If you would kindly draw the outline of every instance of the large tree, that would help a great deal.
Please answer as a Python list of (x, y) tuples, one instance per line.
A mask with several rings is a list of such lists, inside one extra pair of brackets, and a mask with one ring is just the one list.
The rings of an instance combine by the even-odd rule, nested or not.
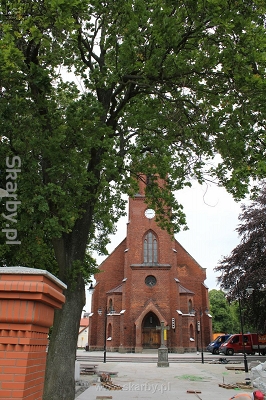
[[(223, 258), (215, 269), (220, 273), (219, 281), (222, 287), (229, 289), (228, 298), (241, 300), (244, 313), (244, 321), (249, 330), (254, 329), (262, 332), (266, 332), (266, 327), (265, 323), (266, 319), (266, 272), (265, 268), (266, 262), (266, 240), (265, 236), (266, 224), (266, 186), (264, 182), (257, 197), (249, 205), (243, 204), (241, 207), (242, 212), (239, 216), (240, 223), (236, 229), (241, 239), (240, 244), (233, 249), (230, 255)], [(253, 289), (252, 295), (247, 289)]]
[(212, 327), (214, 333), (233, 333), (240, 332), (240, 328), (238, 307), (235, 303), (229, 304), (224, 293), (220, 290), (211, 289), (209, 293), (210, 307), (210, 312), (212, 316)]
[[(49, 348), (44, 400), (63, 399), (72, 400), (74, 396), (74, 367), (79, 321), (85, 299), (84, 286), (96, 264), (90, 255), (93, 249), (104, 252), (107, 238), (125, 205), (121, 193), (135, 194), (137, 174), (144, 171), (154, 182), (146, 188), (147, 201), (156, 209), (159, 222), (173, 234), (185, 224), (182, 206), (174, 199), (173, 192), (189, 184), (192, 178), (201, 182), (212, 179), (223, 185), (238, 199), (248, 192), (249, 178), (265, 176), (264, 99), (265, 48), (266, 40), (264, 24), (265, 7), (263, 1), (186, 0), (178, 2), (169, 0), (93, 0), (39, 0), (35, 1), (1, 0), (0, 46), (1, 50), (0, 78), (1, 82), (1, 129), (0, 168), (4, 175), (8, 165), (19, 166), (13, 193), (21, 203), (11, 221), (21, 245), (8, 244), (3, 230), (0, 252), (2, 264), (47, 268), (67, 284), (65, 306), (56, 314)], [(156, 174), (166, 178), (166, 188), (158, 187)], [(74, 73), (78, 83), (70, 82)], [(8, 215), (2, 200), (3, 213)], [(212, 162), (219, 153), (218, 162)]]

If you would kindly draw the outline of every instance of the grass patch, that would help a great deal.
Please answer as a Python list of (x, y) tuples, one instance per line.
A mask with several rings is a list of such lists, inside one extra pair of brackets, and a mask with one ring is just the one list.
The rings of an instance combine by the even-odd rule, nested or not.
[(176, 378), (181, 379), (192, 381), (202, 381), (203, 379), (202, 377), (193, 375), (183, 375), (181, 376), (176, 376)]

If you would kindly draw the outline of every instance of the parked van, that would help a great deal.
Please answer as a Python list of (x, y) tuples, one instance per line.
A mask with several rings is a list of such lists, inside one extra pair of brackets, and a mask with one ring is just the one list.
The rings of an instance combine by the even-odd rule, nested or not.
[(219, 349), (222, 344), (232, 335), (230, 334), (224, 334), (226, 335), (221, 335), (219, 336), (207, 346), (207, 351), (209, 351), (213, 354), (219, 354)]
[(266, 334), (248, 333), (250, 334), (244, 334), (242, 339), (242, 334), (235, 334), (230, 336), (220, 347), (219, 351), (227, 355), (232, 355), (235, 353), (242, 353), (244, 352), (248, 354), (254, 354), (259, 351), (262, 355), (266, 355)]

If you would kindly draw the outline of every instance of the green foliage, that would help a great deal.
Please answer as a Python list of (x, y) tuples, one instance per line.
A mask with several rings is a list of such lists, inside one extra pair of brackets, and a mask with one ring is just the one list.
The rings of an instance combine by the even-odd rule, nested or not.
[(214, 333), (218, 332), (227, 333), (235, 333), (239, 332), (239, 319), (235, 312), (235, 308), (234, 304), (229, 304), (224, 294), (221, 290), (216, 290), (214, 289), (209, 292), (210, 312), (212, 316), (212, 325)]

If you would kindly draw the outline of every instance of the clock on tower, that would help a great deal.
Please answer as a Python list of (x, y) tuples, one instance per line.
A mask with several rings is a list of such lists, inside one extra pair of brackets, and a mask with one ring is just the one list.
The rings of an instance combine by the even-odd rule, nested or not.
[(150, 219), (154, 218), (155, 214), (155, 211), (152, 209), (146, 209), (145, 212), (145, 217), (149, 219)]

